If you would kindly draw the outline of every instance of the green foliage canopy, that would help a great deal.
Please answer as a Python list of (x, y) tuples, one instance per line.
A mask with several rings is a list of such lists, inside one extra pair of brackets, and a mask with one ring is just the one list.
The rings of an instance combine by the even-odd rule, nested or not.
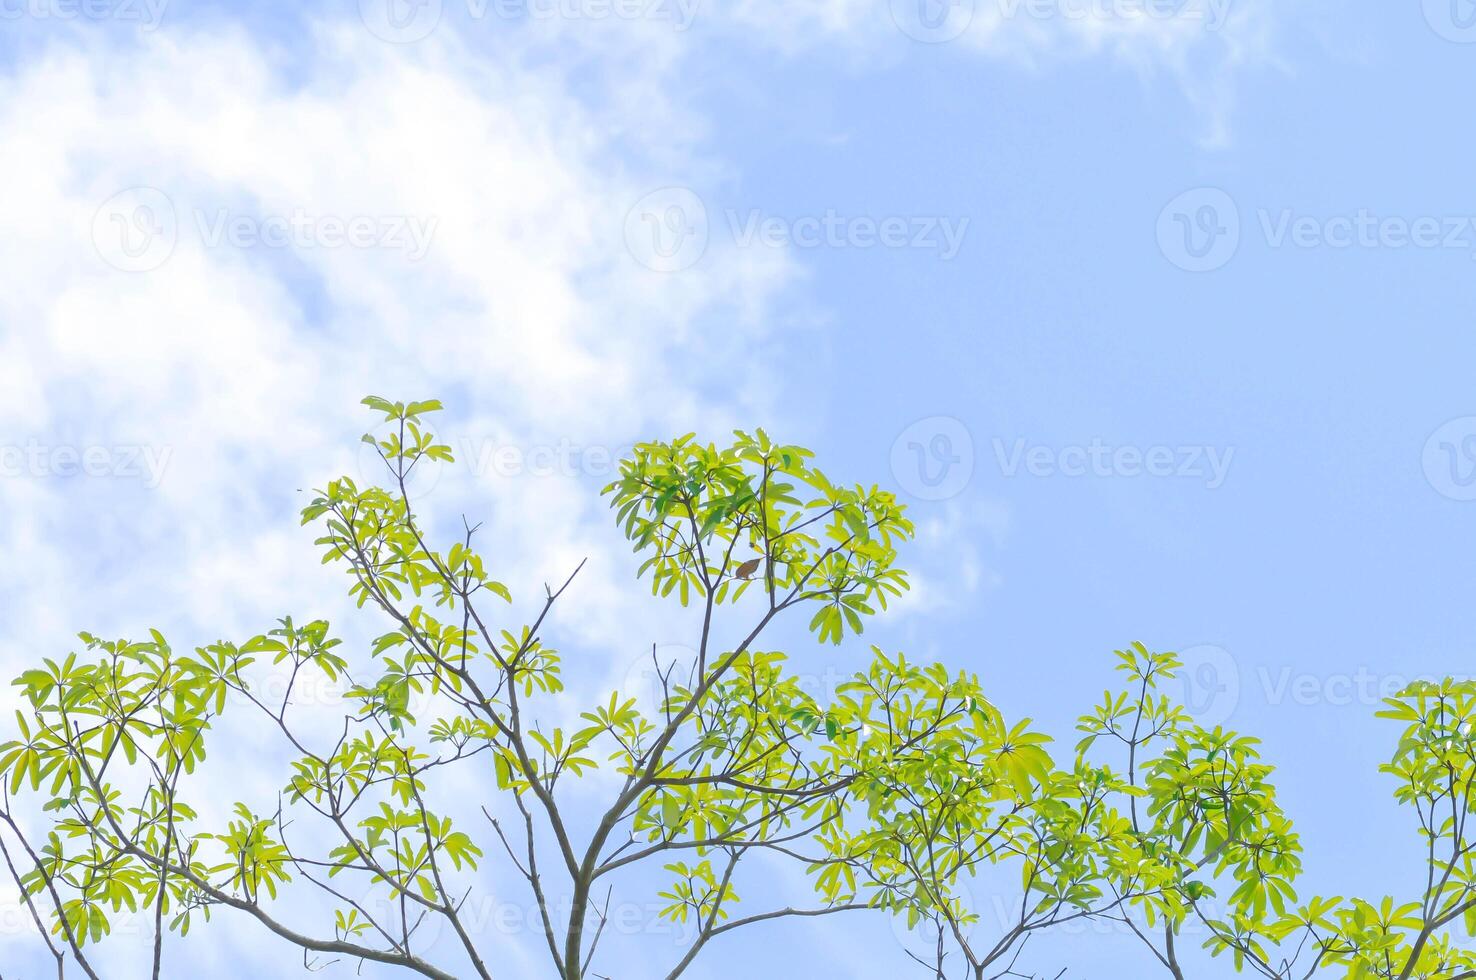
[[(1321, 973), (1353, 979), (1448, 980), (1476, 976), (1476, 959), (1450, 932), (1476, 929), (1476, 877), (1468, 819), (1476, 774), (1476, 684), (1414, 684), (1381, 713), (1406, 725), (1386, 772), (1398, 781), (1397, 800), (1418, 816), (1428, 883), (1415, 900), (1297, 899), (1303, 850), (1252, 737), (1199, 725), (1167, 694), (1180, 662), (1137, 643), (1117, 655), (1125, 684), (1081, 718), (1077, 749), (1053, 755), (1051, 737), (991, 704), (977, 676), (877, 649), (829, 696), (807, 690), (786, 654), (763, 643), (776, 622), (797, 616), (820, 643), (842, 644), (909, 587), (897, 551), (914, 534), (904, 506), (884, 488), (833, 483), (805, 449), (740, 431), (725, 447), (686, 437), (638, 445), (604, 493), (654, 592), (696, 610), (699, 623), (689, 662), (653, 663), (662, 687), (654, 708), (618, 691), (571, 707), (560, 654), (548, 643), (552, 616), (578, 570), (520, 619), (469, 525), (454, 541), (432, 542), (406, 488), (415, 469), (454, 461), (427, 425), (440, 403), (367, 399), (384, 426), (366, 439), (386, 464), (383, 485), (333, 479), (302, 510), (325, 562), (346, 572), (349, 596), (386, 625), (366, 651), (350, 651), (324, 620), (286, 617), (256, 636), (178, 651), (156, 630), (140, 641), (81, 635), (81, 650), (22, 672), (14, 738), (0, 747), (0, 849), (57, 964), (99, 979), (98, 948), (122, 916), (153, 920), (153, 975), (161, 972), (166, 939), (220, 913), (250, 918), (304, 954), (374, 962), (429, 977), (494, 976), (495, 945), (465, 913), (492, 871), (527, 888), (550, 967), (565, 980), (591, 977), (612, 894), (660, 880), (661, 917), (691, 926), (691, 942), (664, 969), (679, 977), (713, 938), (775, 919), (889, 913), (929, 942), (927, 953), (906, 952), (933, 977), (1008, 975), (1032, 936), (1074, 921), (1105, 920), (1140, 939), (1152, 963), (1183, 980), (1186, 927), (1239, 970), (1281, 980)], [(236, 801), (226, 814), (191, 793), (224, 714), (239, 711), (288, 758), (276, 800)], [(754, 854), (787, 863), (814, 886), (812, 904), (778, 908), (743, 901)], [(346, 710), (332, 739), (302, 724), (301, 683), (313, 675), (344, 686)], [(982, 882), (1013, 881), (1010, 916), (975, 898)], [(468, 822), (464, 786), (488, 785), (487, 795)], [(432, 943), (433, 922), (455, 941)], [(268, 667), (286, 686), (262, 683)]]

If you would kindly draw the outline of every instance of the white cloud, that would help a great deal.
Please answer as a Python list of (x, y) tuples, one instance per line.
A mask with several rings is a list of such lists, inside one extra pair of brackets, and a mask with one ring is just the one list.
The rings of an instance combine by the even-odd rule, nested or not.
[[(287, 66), (270, 46), (232, 29), (156, 32), (115, 47), (76, 37), (26, 57), (0, 84), (0, 201), (8, 231), (0, 240), (0, 406), (8, 476), (0, 481), (1, 588), (10, 614), (0, 653), (5, 670), (72, 648), (74, 630), (133, 635), (157, 624), (180, 646), (251, 635), (287, 612), (302, 618), (342, 610), (343, 578), (317, 565), (309, 531), (296, 526), (305, 491), (337, 472), (357, 472), (356, 438), (370, 418), (356, 403), (363, 394), (446, 398), (445, 435), (518, 446), (627, 445), (632, 439), (693, 428), (723, 432), (765, 396), (763, 386), (744, 386), (719, 397), (703, 391), (744, 338), (759, 335), (770, 299), (791, 274), (782, 252), (726, 253), (716, 244), (702, 263), (676, 277), (644, 269), (621, 241), (626, 210), (645, 193), (703, 162), (685, 154), (654, 163), (626, 153), (623, 135), (679, 118), (663, 58), (639, 58), (613, 33), (609, 60), (590, 50), (584, 67), (621, 73), (644, 97), (602, 106), (576, 96), (568, 79), (542, 68), (532, 35), (474, 55), (449, 31), (418, 45), (386, 45), (355, 22), (324, 24), (312, 60)], [(582, 556), (593, 558), (569, 598), (568, 638), (594, 644), (654, 621), (651, 604), (629, 599), (630, 565), (589, 474), (488, 480), (459, 464), (425, 500), (449, 534), (462, 516), (487, 522), (481, 543), (518, 593), (520, 618), (536, 607), (543, 580), (562, 580)], [(435, 223), (428, 253), (414, 262), (401, 249), (335, 246), (329, 222), (365, 219), (373, 230), (407, 217)], [(294, 957), (249, 928), (214, 935), (264, 973)], [(281, 773), (244, 784), (229, 766), (201, 791), (218, 813), (240, 794), (269, 800)], [(306, 222), (308, 235), (289, 248), (214, 241), (221, 214), (243, 221), (247, 238)], [(159, 484), (121, 471), (121, 452), (145, 447), (168, 462)], [(166, 231), (173, 215), (173, 249), (155, 253), (139, 222)], [(383, 631), (367, 612), (342, 623), (351, 636)], [(108, 464), (87, 475), (73, 458), (91, 451)], [(249, 730), (227, 724), (216, 752), (231, 761), (230, 737)], [(35, 943), (23, 930), (5, 930), (0, 945)], [(104, 257), (155, 267), (129, 273), (110, 266)], [(603, 682), (611, 670), (597, 662), (585, 680)], [(110, 210), (98, 210), (123, 190), (141, 187)], [(725, 323), (721, 336), (706, 331), (709, 317)], [(193, 943), (180, 957), (211, 955)]]
[(951, 500), (921, 512), (915, 517), (916, 541), (908, 557), (911, 589), (894, 602), (894, 616), (906, 635), (916, 637), (916, 626), (928, 623), (928, 615), (942, 611), (958, 611), (982, 592), (998, 586), (1001, 578), (982, 552), (984, 545), (997, 552), (1007, 543), (1010, 529), (1010, 514), (1004, 504), (988, 499), (974, 499), (966, 502)]
[[(363, 393), (447, 399), (444, 433), (464, 458), (467, 446), (623, 446), (636, 437), (694, 429), (713, 432), (772, 414), (767, 376), (740, 369), (796, 268), (783, 252), (710, 243), (704, 259), (678, 276), (651, 272), (625, 251), (626, 211), (648, 191), (678, 182), (700, 187), (723, 167), (696, 150), (711, 125), (682, 100), (687, 37), (665, 25), (539, 23), (524, 31), (480, 31), (475, 53), (451, 25), (419, 44), (383, 44), (355, 21), (323, 23), (301, 62), (237, 29), (202, 26), (147, 33), (123, 43), (77, 33), (30, 52), (0, 82), (0, 207), (8, 232), (0, 238), (0, 444), (21, 469), (0, 477), (0, 589), (10, 613), (0, 655), (6, 669), (67, 650), (75, 629), (134, 634), (158, 624), (181, 645), (252, 634), (286, 612), (302, 617), (341, 612), (342, 579), (317, 565), (309, 532), (295, 526), (305, 491), (337, 472), (358, 472)], [(590, 556), (561, 626), (570, 641), (609, 653), (589, 674), (616, 682), (649, 642), (682, 635), (629, 589), (630, 559), (612, 532), (588, 464), (563, 477), (489, 476), (462, 462), (426, 495), (448, 535), (462, 516), (487, 522), (482, 541), (528, 611), (544, 581), (560, 581), (580, 558)], [(1116, 25), (999, 25), (978, 17), (959, 40), (989, 54), (1027, 60), (1094, 51), (1187, 73), (1199, 39)], [(883, 5), (842, 0), (800, 8), (754, 0), (712, 12), (720, 27), (795, 51), (822, 42), (903, 38)], [(989, 577), (966, 538), (999, 529), (998, 516), (950, 510), (920, 536), (952, 578), (923, 577), (906, 610), (959, 601)], [(413, 261), (403, 248), (330, 245), (356, 219), (378, 234), (403, 221), (432, 231), (425, 257)], [(250, 929), (216, 932), (238, 960), (266, 973), (284, 952)], [(307, 236), (292, 247), (240, 246), (213, 239), (222, 215), (250, 238), (306, 222)], [(211, 795), (222, 808), (238, 793), (270, 794), (268, 774), (244, 787), (230, 770)], [(173, 217), (173, 246), (163, 258), (142, 226)], [(76, 470), (89, 452), (101, 453), (98, 473), (58, 477), (57, 468)], [(137, 464), (143, 450), (165, 465), (158, 484)], [(344, 623), (350, 635), (377, 632), (363, 615)], [(147, 245), (134, 258), (120, 252), (125, 232)], [(0, 953), (30, 937), (5, 929)], [(150, 266), (127, 273), (104, 259)]]
[[(326, 475), (302, 461), (342, 452), (365, 416), (355, 403), (367, 391), (412, 397), (443, 393), (456, 412), (446, 424), (534, 445), (564, 437), (610, 444), (676, 425), (721, 421), (699, 407), (701, 317), (723, 308), (748, 327), (787, 272), (778, 252), (715, 260), (676, 278), (649, 272), (630, 259), (619, 244), (624, 211), (649, 186), (602, 134), (611, 127), (539, 73), (510, 59), (491, 67), (447, 38), (412, 46), (384, 45), (352, 25), (324, 28), (320, 58), (285, 80), (266, 51), (232, 31), (148, 35), (137, 49), (111, 51), (106, 59), (64, 45), (4, 83), (0, 166), (17, 177), (0, 190), (9, 227), (0, 258), (15, 275), (0, 298), (0, 362), (18, 383), (0, 388), (0, 409), (19, 431), (58, 443), (140, 443), (172, 454), (157, 494), (137, 493), (138, 548), (175, 529), (204, 551), (241, 545), (298, 502), (281, 493)], [(430, 254), (416, 263), (394, 248), (238, 248), (209, 241), (222, 211), (250, 222), (304, 213), (308, 221), (434, 221)], [(156, 187), (175, 216), (178, 242), (165, 262), (147, 272), (121, 273), (103, 263), (92, 241), (95, 211), (122, 188)], [(42, 485), (40, 497), (54, 507), (98, 488)]]
[(920, 46), (941, 56), (956, 49), (1035, 71), (1083, 59), (1099, 59), (1140, 74), (1148, 85), (1160, 78), (1170, 78), (1203, 117), (1202, 142), (1216, 146), (1229, 140), (1237, 77), (1248, 68), (1275, 64), (1270, 7), (1262, 0), (886, 0), (835, 0), (799, 6), (776, 0), (740, 0), (723, 8), (721, 17), (784, 51), (809, 54), (822, 46), (844, 45), (865, 62)]

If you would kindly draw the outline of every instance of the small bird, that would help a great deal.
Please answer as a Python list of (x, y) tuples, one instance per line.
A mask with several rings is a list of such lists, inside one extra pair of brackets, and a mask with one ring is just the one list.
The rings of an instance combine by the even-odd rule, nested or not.
[(742, 563), (737, 567), (736, 572), (737, 577), (744, 579), (750, 579), (759, 567), (762, 558), (756, 557)]

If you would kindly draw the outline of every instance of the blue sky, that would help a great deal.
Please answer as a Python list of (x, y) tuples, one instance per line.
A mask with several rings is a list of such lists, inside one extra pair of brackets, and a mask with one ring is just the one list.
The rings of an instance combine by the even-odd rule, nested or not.
[[(315, 566), (295, 490), (356, 465), (360, 395), (442, 396), (461, 463), (424, 493), (445, 521), (484, 516), (522, 596), (591, 555), (559, 640), (597, 687), (623, 681), (646, 643), (682, 643), (684, 622), (645, 598), (596, 498), (604, 453), (646, 436), (758, 426), (815, 448), (832, 475), (899, 485), (917, 508), (916, 593), (869, 639), (978, 671), (1010, 714), (1033, 716), (1063, 739), (1111, 679), (1111, 651), (1134, 640), (1190, 652), (1190, 702), (1263, 740), (1307, 849), (1306, 892), (1407, 894), (1420, 877), (1418, 838), (1376, 768), (1393, 747), (1371, 691), (1419, 675), (1473, 672), (1476, 512), (1476, 206), (1468, 109), (1476, 41), (1470, 2), (1145, 4), (768, 2), (601, 6), (410, 6), (394, 31), (376, 0), (344, 4), (104, 3), (87, 17), (62, 0), (0, 0), (0, 444), (4, 444), (0, 663), (13, 673), (84, 628), (111, 634), (166, 627), (180, 645), (255, 632), (279, 615), (341, 611), (341, 582)], [(735, 936), (694, 975), (904, 976), (909, 964), (885, 923), (859, 919)], [(250, 927), (219, 924), (179, 953), (191, 976), (235, 976), (301, 962)], [(1053, 976), (1136, 977), (1142, 953), (1110, 932), (1040, 942), (1021, 964)], [(50, 968), (20, 919), (7, 913), (0, 960), (27, 977)], [(505, 976), (541, 976), (534, 936), (507, 933)], [(860, 662), (864, 645), (822, 652), (794, 641), (816, 676)], [(640, 931), (612, 947), (614, 975), (642, 975)], [(224, 773), (217, 789), (271, 795), (280, 778)], [(113, 975), (139, 975), (124, 938)]]

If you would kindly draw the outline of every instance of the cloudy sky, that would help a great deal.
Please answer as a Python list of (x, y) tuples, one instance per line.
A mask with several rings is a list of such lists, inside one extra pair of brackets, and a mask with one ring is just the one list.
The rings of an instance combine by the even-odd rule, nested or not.
[[(555, 634), (590, 689), (624, 683), (650, 643), (682, 645), (685, 623), (645, 597), (597, 493), (621, 447), (646, 437), (759, 426), (814, 448), (835, 477), (896, 485), (916, 507), (915, 591), (870, 639), (979, 671), (1011, 714), (1030, 714), (1061, 736), (1111, 681), (1110, 651), (1133, 640), (1189, 652), (1188, 699), (1204, 716), (1261, 734), (1308, 848), (1309, 888), (1377, 896), (1418, 881), (1418, 843), (1377, 770), (1391, 733), (1372, 717), (1381, 687), (1426, 674), (1476, 672), (1476, 331), (1476, 142), (1467, 123), (1476, 38), (1471, 0), (1392, 4), (1283, 0), (341, 0), (311, 5), (180, 0), (0, 0), (0, 613), (4, 672), (68, 650), (77, 629), (125, 635), (158, 625), (181, 647), (258, 632), (277, 617), (343, 613), (342, 581), (319, 565), (295, 516), (306, 491), (338, 472), (363, 473), (361, 396), (440, 397), (458, 463), (416, 490), (444, 526), (482, 519), (505, 578), (529, 609), (542, 585), (590, 557)], [(736, 937), (692, 975), (905, 976), (904, 944), (883, 921), (860, 918)], [(276, 975), (301, 959), (243, 923), (190, 937), (175, 959), (180, 976)], [(1110, 932), (1038, 945), (1028, 969), (1121, 977), (1139, 954)], [(5, 975), (40, 976), (51, 967), (22, 916), (6, 904), (0, 946)], [(535, 937), (508, 927), (497, 935), (502, 976), (542, 977)], [(612, 946), (611, 975), (636, 976), (651, 946), (676, 942), (647, 924)], [(271, 799), (281, 773), (233, 771), (215, 792)], [(816, 678), (856, 665), (865, 646), (823, 651), (797, 648)], [(110, 978), (142, 975), (125, 937), (106, 962)]]

